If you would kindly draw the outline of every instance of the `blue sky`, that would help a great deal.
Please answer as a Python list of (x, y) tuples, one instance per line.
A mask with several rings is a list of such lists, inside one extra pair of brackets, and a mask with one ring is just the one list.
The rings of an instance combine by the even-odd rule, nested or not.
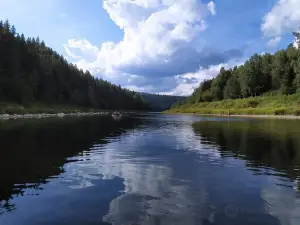
[(0, 0), (0, 19), (9, 19), (16, 27), (18, 32), (22, 32), (27, 36), (39, 36), (48, 45), (66, 57), (70, 62), (75, 63), (81, 68), (90, 70), (94, 76), (101, 77), (124, 87), (139, 91), (180, 95), (188, 95), (204, 79), (216, 76), (222, 66), (229, 68), (242, 63), (254, 53), (273, 52), (281, 48), (285, 48), (294, 41), (291, 32), (300, 27), (300, 0), (294, 0), (191, 0), (47, 0)]

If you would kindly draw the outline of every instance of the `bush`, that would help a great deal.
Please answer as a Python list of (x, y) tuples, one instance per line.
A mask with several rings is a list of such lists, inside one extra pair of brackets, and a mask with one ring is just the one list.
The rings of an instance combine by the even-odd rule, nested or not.
[(300, 116), (300, 109), (296, 109), (295, 111), (294, 109), (293, 115), (298, 116)]
[(248, 103), (248, 107), (255, 108), (259, 105), (259, 102), (256, 100), (250, 100)]
[(279, 109), (275, 109), (274, 111), (274, 115), (286, 115), (286, 112), (287, 110), (283, 108)]

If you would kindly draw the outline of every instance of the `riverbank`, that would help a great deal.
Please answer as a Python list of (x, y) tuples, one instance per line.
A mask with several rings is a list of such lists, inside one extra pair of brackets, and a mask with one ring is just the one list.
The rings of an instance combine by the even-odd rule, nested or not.
[(67, 116), (84, 116), (103, 115), (108, 115), (111, 113), (109, 112), (79, 112), (75, 113), (51, 113), (29, 114), (0, 114), (0, 120), (19, 119), (39, 119), (52, 117), (56, 117), (61, 118)]
[[(81, 107), (77, 107), (62, 105), (47, 105), (37, 104), (29, 106), (25, 106), (14, 104), (6, 104), (0, 103), (0, 120), (19, 119), (38, 119), (51, 117), (55, 117), (60, 118), (68, 116), (84, 116), (105, 115), (109, 115), (114, 111), (109, 109), (105, 110), (95, 109)], [(128, 110), (124, 110), (123, 113), (127, 114), (133, 112)]]
[(234, 117), (239, 118), (237, 117), (244, 118), (253, 118), (278, 119), (300, 119), (300, 116), (290, 115), (264, 115), (238, 114), (227, 115), (223, 114), (212, 114), (194, 113), (189, 113), (175, 112), (165, 111), (164, 114), (177, 115), (189, 115), (206, 116), (210, 116), (221, 117), (225, 118)]
[(228, 99), (220, 101), (204, 102), (193, 104), (186, 103), (173, 107), (165, 113), (186, 113), (206, 115), (211, 115), (247, 117), (253, 116), (267, 118), (267, 117), (278, 118), (287, 118), (285, 117), (294, 118), (298, 118), (300, 115), (300, 94), (295, 94), (293, 95), (265, 96), (254, 97), (242, 99)]

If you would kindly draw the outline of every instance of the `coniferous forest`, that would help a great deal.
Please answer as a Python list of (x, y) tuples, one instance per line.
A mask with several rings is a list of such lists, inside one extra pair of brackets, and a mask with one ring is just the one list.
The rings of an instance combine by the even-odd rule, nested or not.
[(120, 87), (103, 80), (94, 77), (88, 72), (77, 68), (76, 65), (69, 64), (64, 57), (45, 45), (45, 43), (38, 38), (27, 38), (22, 34), (18, 34), (14, 26), (7, 20), (4, 22), (0, 20), (0, 102), (16, 103), (22, 105), (29, 105), (39, 103), (54, 105), (64, 105), (100, 109), (148, 109), (148, 105), (143, 100), (138, 93)]
[[(199, 108), (209, 107), (214, 108), (222, 107), (230, 109), (231, 107), (244, 108), (255, 108), (264, 100), (263, 106), (274, 107), (265, 103), (267, 102), (266, 96), (269, 96), (269, 100), (276, 100), (278, 104), (272, 104), (277, 107), (282, 103), (281, 107), (288, 107), (288, 103), (280, 100), (297, 101), (297, 107), (300, 108), (300, 49), (291, 43), (286, 50), (280, 50), (272, 54), (268, 53), (262, 54), (255, 54), (242, 65), (231, 69), (222, 68), (217, 76), (212, 79), (203, 81), (194, 91), (193, 94), (186, 99), (176, 103), (171, 107), (174, 109), (182, 109), (190, 107)], [(300, 37), (300, 32), (293, 32), (296, 39), (295, 43), (299, 45)], [(247, 105), (246, 99), (251, 99)]]
[(168, 95), (154, 94), (144, 93), (140, 93), (141, 97), (146, 101), (151, 109), (151, 110), (156, 111), (161, 111), (168, 110), (174, 103), (185, 99), (187, 97), (181, 96), (174, 96)]

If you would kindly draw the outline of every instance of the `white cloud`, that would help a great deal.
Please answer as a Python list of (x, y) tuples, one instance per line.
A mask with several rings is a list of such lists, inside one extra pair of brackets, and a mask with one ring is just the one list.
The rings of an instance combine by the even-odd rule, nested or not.
[(285, 33), (286, 32), (291, 32), (296, 30), (300, 24), (300, 1), (298, 0), (279, 0), (275, 5), (270, 12), (267, 13), (263, 19), (263, 22), (261, 26), (261, 29), (265, 37), (279, 37)]
[(64, 46), (63, 44), (64, 49), (69, 57), (70, 57), (74, 59), (78, 59), (82, 58), (82, 57), (75, 54), (70, 50), (68, 46), (64, 44)]
[(296, 33), (295, 39), (293, 45), (294, 47), (298, 49), (300, 44), (300, 29), (299, 27)]
[[(210, 66), (209, 68), (200, 68), (197, 72), (193, 73), (188, 73), (181, 75), (176, 76), (175, 79), (176, 79), (178, 84), (173, 90), (166, 92), (161, 92), (160, 94), (174, 95), (185, 96), (191, 95), (193, 93), (194, 89), (198, 87), (201, 82), (207, 79), (211, 79), (217, 76), (221, 68), (224, 67), (225, 69), (229, 69), (243, 64), (245, 62), (245, 58), (235, 61), (231, 61), (227, 63), (224, 63), (217, 65)], [(188, 82), (188, 81), (192, 81), (193, 82)]]
[[(84, 39), (84, 40), (69, 39), (67, 44), (63, 44), (63, 46), (68, 55), (73, 58), (82, 58), (89, 61), (89, 60), (92, 61), (96, 59), (98, 54), (99, 50), (96, 46), (94, 46), (88, 41)], [(78, 52), (77, 54), (75, 53), (74, 52), (74, 51)]]
[[(123, 40), (118, 43), (107, 42), (102, 44), (99, 48), (93, 45), (87, 40), (80, 40), (70, 39), (64, 47), (68, 56), (81, 68), (88, 69), (94, 74), (100, 74), (107, 79), (111, 81), (117, 81), (117, 83), (129, 88), (137, 90), (141, 90), (158, 91), (155, 80), (159, 80), (163, 83), (172, 83), (171, 89), (177, 81), (175, 77), (176, 73), (185, 73), (196, 70), (203, 62), (207, 67), (214, 58), (214, 54), (218, 54), (215, 58), (227, 61), (227, 56), (220, 56), (217, 50), (210, 52), (206, 50), (204, 45), (198, 45), (202, 42), (201, 35), (208, 27), (205, 17), (216, 14), (215, 4), (212, 1), (205, 5), (198, 0), (142, 0), (138, 1), (126, 0), (103, 0), (103, 7), (107, 12), (109, 16), (117, 26), (124, 31), (124, 35)], [(142, 80), (152, 81), (152, 83), (137, 86), (136, 81), (140, 82)], [(203, 57), (201, 52), (205, 50), (207, 52)], [(190, 67), (189, 63), (194, 63)]]
[[(103, 43), (101, 48), (98, 54), (98, 58), (89, 66), (100, 67), (105, 67), (109, 64), (116, 68), (129, 65), (133, 65), (138, 66), (166, 59), (177, 51), (183, 48), (198, 35), (198, 33), (205, 30), (207, 26), (203, 19), (209, 15), (209, 10), (207, 5), (203, 4), (196, 0), (169, 0), (161, 1), (146, 0), (142, 1), (120, 0), (104, 0), (103, 7), (108, 13), (110, 17), (124, 32), (124, 37), (122, 41), (116, 44), (112, 43)], [(65, 46), (72, 50), (83, 45), (73, 45), (69, 43)], [(83, 43), (89, 46), (91, 43)], [(75, 43), (75, 40), (70, 41)]]
[[(199, 84), (199, 83), (206, 79), (211, 79), (215, 77), (219, 72), (222, 66), (227, 67), (227, 65), (223, 64), (221, 64), (216, 66), (212, 66), (206, 69), (200, 68), (197, 72), (193, 73), (188, 73), (181, 75), (176, 76), (176, 81), (177, 79), (178, 84), (174, 89), (168, 92), (161, 92), (161, 94), (184, 96), (186, 96), (192, 94), (193, 90), (200, 85)], [(189, 83), (190, 82), (186, 82), (186, 80), (193, 80), (193, 82)]]
[(283, 38), (279, 37), (275, 37), (275, 38), (269, 40), (267, 44), (267, 46), (272, 48), (277, 46), (281, 40)]
[(212, 14), (212, 15), (216, 15), (216, 8), (215, 3), (211, 1), (211, 2), (208, 3), (208, 8)]

